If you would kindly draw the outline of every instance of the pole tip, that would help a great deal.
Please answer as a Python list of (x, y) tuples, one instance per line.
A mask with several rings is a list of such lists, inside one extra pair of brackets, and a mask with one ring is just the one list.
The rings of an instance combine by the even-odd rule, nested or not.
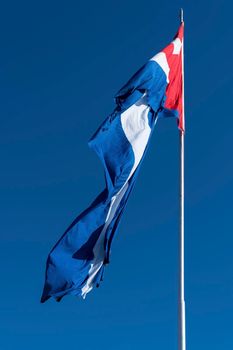
[(184, 22), (183, 15), (183, 8), (180, 8), (180, 22), (183, 23)]

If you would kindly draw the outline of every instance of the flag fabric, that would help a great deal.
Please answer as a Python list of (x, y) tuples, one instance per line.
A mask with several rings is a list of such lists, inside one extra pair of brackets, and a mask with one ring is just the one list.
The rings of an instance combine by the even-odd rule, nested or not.
[(91, 139), (88, 144), (97, 154), (102, 162), (105, 171), (106, 187), (90, 206), (76, 218), (50, 252), (47, 260), (45, 282), (41, 303), (53, 296), (58, 302), (67, 294), (85, 297), (88, 292), (102, 280), (105, 267), (109, 262), (110, 253), (112, 241), (131, 191), (133, 188), (154, 127), (158, 118), (172, 116), (177, 117), (179, 127), (183, 132), (184, 124), (182, 106), (182, 49), (184, 24), (182, 23), (173, 41), (164, 49), (148, 61), (128, 82), (115, 96), (116, 107), (112, 114), (106, 119)]

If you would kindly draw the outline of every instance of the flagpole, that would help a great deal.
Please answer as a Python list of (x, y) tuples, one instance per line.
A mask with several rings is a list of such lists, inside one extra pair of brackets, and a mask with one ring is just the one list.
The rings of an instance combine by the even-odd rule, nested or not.
[[(178, 336), (178, 350), (186, 350), (186, 336), (185, 313), (185, 308), (184, 285), (184, 132), (180, 129), (180, 217), (179, 240), (179, 289), (178, 294), (179, 292), (178, 301), (178, 325), (179, 329)], [(182, 54), (182, 95), (183, 117), (184, 122), (184, 39), (183, 37)], [(180, 22), (183, 23), (183, 10), (181, 7), (180, 12)]]

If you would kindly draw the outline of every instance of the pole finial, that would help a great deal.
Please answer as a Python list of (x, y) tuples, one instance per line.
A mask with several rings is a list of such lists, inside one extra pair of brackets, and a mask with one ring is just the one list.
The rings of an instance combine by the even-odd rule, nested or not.
[(180, 22), (183, 23), (184, 22), (183, 15), (183, 8), (180, 8)]

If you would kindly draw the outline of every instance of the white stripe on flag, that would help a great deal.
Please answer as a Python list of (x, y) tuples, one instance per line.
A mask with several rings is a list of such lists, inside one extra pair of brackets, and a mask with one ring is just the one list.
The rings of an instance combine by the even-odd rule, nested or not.
[(128, 178), (118, 193), (112, 197), (110, 206), (103, 229), (93, 249), (94, 258), (89, 271), (89, 276), (81, 292), (83, 298), (85, 298), (87, 293), (90, 292), (93, 287), (95, 277), (103, 265), (105, 255), (104, 246), (105, 233), (114, 216), (125, 193), (128, 187), (128, 182), (136, 169), (143, 155), (150, 136), (151, 129), (148, 123), (148, 115), (150, 107), (145, 102), (146, 98), (144, 96), (124, 112), (121, 115), (121, 122), (124, 133), (132, 147), (134, 154), (134, 164), (128, 177)]
[(167, 61), (166, 54), (164, 52), (160, 52), (150, 59), (151, 60), (157, 62), (160, 66), (166, 75), (166, 80), (168, 84), (169, 82), (169, 76), (170, 68)]

